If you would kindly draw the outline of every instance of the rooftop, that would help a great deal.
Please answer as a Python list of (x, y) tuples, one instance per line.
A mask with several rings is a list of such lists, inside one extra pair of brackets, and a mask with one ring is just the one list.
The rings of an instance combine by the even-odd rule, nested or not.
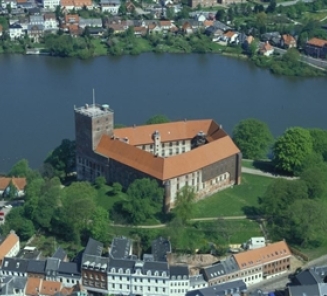
[(131, 250), (132, 244), (131, 240), (127, 238), (122, 236), (123, 237), (115, 237), (112, 242), (110, 252), (110, 256), (115, 259), (124, 259), (128, 257), (131, 253)]
[(66, 252), (60, 247), (59, 247), (52, 256), (52, 258), (57, 258), (61, 260), (65, 260), (67, 256)]
[(19, 190), (24, 190), (24, 189), (26, 185), (26, 178), (22, 178), (8, 177), (0, 177), (0, 190), (2, 191), (8, 187), (10, 183), (10, 182)]
[(15, 245), (15, 244), (19, 242), (19, 237), (13, 232), (11, 232), (5, 239), (5, 240), (1, 242), (0, 249), (0, 263), (4, 258)]
[(241, 291), (246, 291), (247, 287), (245, 283), (241, 280), (240, 280), (228, 282), (221, 284), (212, 286), (205, 288), (187, 292), (186, 296), (215, 296), (236, 295), (240, 295)]
[[(129, 144), (122, 141), (113, 139), (106, 135), (103, 135), (95, 152), (105, 157), (110, 158), (118, 162), (128, 166), (160, 180), (167, 180), (190, 173), (194, 172), (219, 161), (235, 155), (240, 152), (230, 137), (215, 123), (211, 119), (207, 121), (208, 126), (207, 130), (201, 128), (201, 123), (197, 128), (193, 125), (196, 132), (192, 135), (187, 133), (181, 133), (183, 130), (178, 131), (178, 127), (182, 126), (180, 122), (175, 124), (176, 131), (173, 124), (161, 124), (166, 128), (159, 129), (150, 125), (146, 128), (143, 128), (138, 131), (144, 131), (149, 128), (152, 133), (139, 133), (142, 143), (144, 139), (148, 139), (154, 131), (158, 130), (164, 141), (176, 139), (180, 139), (181, 134), (187, 135), (189, 139), (196, 137), (199, 131), (203, 131), (206, 135), (206, 140), (208, 143), (185, 153), (180, 154), (166, 158), (161, 157), (157, 157), (151, 153), (132, 146), (137, 141), (132, 132), (128, 138)], [(166, 125), (172, 128), (170, 134)], [(160, 131), (164, 129), (167, 130), (167, 134)], [(127, 135), (123, 131), (121, 135)], [(203, 121), (195, 121), (200, 123)], [(117, 134), (117, 129), (114, 133)], [(182, 122), (186, 126), (188, 125)]]
[(24, 259), (14, 258), (9, 258), (5, 257), (2, 264), (1, 269), (4, 270), (9, 271), (13, 271), (22, 272), (22, 273), (26, 272), (28, 261)]
[(273, 243), (264, 247), (243, 252), (233, 255), (240, 269), (245, 269), (264, 263), (272, 261), (277, 260), (291, 256), (291, 253), (285, 241), (281, 241), (279, 242)]
[(166, 262), (167, 260), (167, 254), (170, 253), (171, 253), (171, 246), (170, 241), (161, 237), (160, 237), (152, 242), (151, 251), (154, 258), (154, 261), (162, 262)]
[(91, 117), (95, 117), (102, 116), (106, 114), (110, 114), (114, 111), (109, 108), (109, 105), (103, 104), (104, 105), (94, 104), (89, 104), (91, 105), (85, 104), (84, 106), (73, 109), (76, 111), (74, 112), (80, 113), (87, 116)]
[(84, 254), (92, 255), (101, 256), (103, 247), (103, 245), (102, 243), (91, 238), (89, 238), (87, 245), (84, 251)]

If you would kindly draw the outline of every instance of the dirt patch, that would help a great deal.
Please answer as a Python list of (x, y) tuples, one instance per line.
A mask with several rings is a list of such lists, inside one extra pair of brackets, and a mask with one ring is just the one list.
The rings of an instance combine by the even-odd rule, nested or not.
[(186, 254), (176, 254), (172, 253), (174, 254), (170, 254), (168, 259), (170, 264), (176, 265), (181, 264), (186, 264), (189, 266), (190, 270), (193, 269), (199, 269), (202, 267), (208, 266), (219, 260), (219, 258), (209, 254), (198, 254), (194, 255)]

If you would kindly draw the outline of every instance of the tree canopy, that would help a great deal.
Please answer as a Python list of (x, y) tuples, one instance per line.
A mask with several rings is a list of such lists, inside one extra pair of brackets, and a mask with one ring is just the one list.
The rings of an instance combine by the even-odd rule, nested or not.
[(162, 211), (163, 203), (163, 189), (159, 187), (157, 182), (155, 180), (151, 180), (147, 178), (138, 179), (131, 183), (127, 189), (127, 193), (129, 200), (123, 204), (123, 210), (129, 214), (130, 220), (133, 223), (138, 224), (144, 222), (149, 219), (153, 218), (155, 214)]
[(176, 196), (174, 212), (176, 216), (177, 217), (184, 223), (191, 219), (195, 209), (195, 196), (196, 198), (195, 192), (193, 187), (189, 186), (184, 186), (182, 189), (177, 192)]
[(8, 174), (9, 176), (18, 177), (28, 177), (29, 174), (31, 170), (30, 170), (28, 162), (26, 159), (21, 159), (23, 160), (20, 160), (15, 164), (14, 165), (11, 169)]
[(74, 171), (75, 167), (76, 149), (75, 141), (67, 140), (69, 139), (64, 139), (59, 146), (55, 148), (45, 160), (45, 164), (49, 164), (52, 166), (54, 175), (55, 176), (62, 178), (67, 177), (67, 174), (73, 171)]
[(170, 122), (170, 120), (167, 116), (160, 114), (158, 115), (156, 115), (148, 119), (146, 122), (147, 125), (153, 124), (157, 124), (166, 123)]
[(296, 167), (302, 166), (302, 165), (306, 158), (312, 153), (313, 149), (313, 144), (311, 136), (309, 131), (303, 128), (299, 127), (294, 127), (286, 130), (283, 135), (278, 138), (273, 147), (273, 151), (274, 155), (273, 160), (276, 168), (289, 173), (294, 173)]
[(242, 153), (244, 158), (253, 159), (258, 159), (266, 157), (273, 140), (273, 137), (266, 123), (256, 119), (251, 118), (240, 121), (240, 123), (236, 125), (233, 131), (233, 139), (236, 145), (238, 146)]

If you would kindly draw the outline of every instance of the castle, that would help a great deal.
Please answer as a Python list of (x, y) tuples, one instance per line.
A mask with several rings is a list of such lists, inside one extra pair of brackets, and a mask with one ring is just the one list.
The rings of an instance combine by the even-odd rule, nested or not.
[(136, 179), (145, 178), (151, 178), (157, 180), (158, 184), (164, 188), (165, 195), (164, 200), (164, 206), (166, 213), (173, 207), (177, 191), (186, 185), (193, 186), (198, 199), (205, 197), (230, 186), (240, 184), (241, 180), (241, 152), (224, 130), (212, 119), (200, 120), (187, 120), (160, 124), (136, 126), (118, 129), (114, 129), (114, 111), (107, 105), (87, 104), (74, 109), (75, 114), (76, 156), (77, 176), (79, 180), (87, 180), (92, 182), (99, 176), (105, 176), (108, 183), (119, 182), (125, 188)]

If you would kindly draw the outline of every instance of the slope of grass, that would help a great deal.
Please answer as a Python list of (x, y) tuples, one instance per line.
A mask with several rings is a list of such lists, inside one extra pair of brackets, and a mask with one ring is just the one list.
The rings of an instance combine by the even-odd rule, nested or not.
[(197, 210), (193, 218), (229, 216), (235, 216), (255, 214), (254, 210), (258, 205), (258, 198), (262, 196), (273, 179), (271, 178), (261, 176), (246, 174), (242, 174), (242, 184), (214, 194), (198, 202), (196, 206)]

